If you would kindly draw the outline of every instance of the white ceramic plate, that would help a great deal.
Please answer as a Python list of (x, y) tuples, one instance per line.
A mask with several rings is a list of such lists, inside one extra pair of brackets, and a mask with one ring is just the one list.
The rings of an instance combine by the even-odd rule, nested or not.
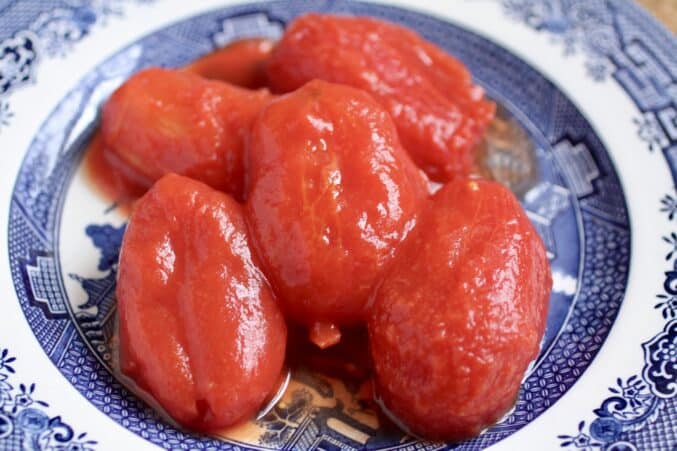
[[(246, 4), (228, 1), (0, 0), (0, 227), (7, 239), (0, 240), (0, 288), (0, 449), (50, 449), (54, 450), (176, 448), (356, 450), (360, 449), (500, 449), (671, 450), (677, 446), (677, 196), (673, 185), (677, 163), (677, 40), (635, 4), (620, 0), (490, 0), (358, 2), (319, 0)], [(522, 200), (548, 248), (555, 279), (545, 344), (537, 363), (526, 377), (517, 406), (503, 421), (474, 440), (455, 445), (420, 442), (382, 424), (356, 400), (355, 387), (317, 374), (297, 372), (281, 403), (264, 418), (218, 437), (199, 437), (176, 429), (120, 384), (111, 373), (110, 339), (115, 330), (114, 284), (118, 250), (126, 217), (91, 189), (81, 167), (81, 155), (96, 125), (99, 105), (130, 74), (146, 65), (177, 66), (242, 36), (278, 36), (291, 17), (310, 10), (371, 15), (407, 25), (462, 59), (482, 86), (528, 131), (541, 165), (537, 182)]]

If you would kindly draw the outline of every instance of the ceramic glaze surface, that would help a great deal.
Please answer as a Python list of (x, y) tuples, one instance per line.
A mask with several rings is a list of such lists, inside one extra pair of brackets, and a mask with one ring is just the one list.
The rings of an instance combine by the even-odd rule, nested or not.
[[(29, 143), (16, 173), (1, 174), (14, 182), (7, 210), (7, 255), (12, 282), (2, 289), (12, 308), (18, 308), (26, 324), (45, 355), (26, 355), (1, 334), (0, 350), (0, 449), (115, 449), (115, 443), (106, 431), (80, 429), (77, 413), (69, 409), (61, 394), (41, 391), (47, 376), (13, 371), (17, 363), (46, 356), (56, 369), (50, 377), (62, 378), (102, 414), (136, 435), (128, 439), (169, 448), (274, 449), (481, 449), (515, 439), (540, 427), (548, 441), (543, 449), (670, 449), (676, 445), (677, 350), (677, 195), (672, 188), (677, 167), (677, 42), (628, 1), (518, 0), (485, 3), (488, 11), (526, 36), (548, 37), (542, 45), (585, 81), (618, 90), (634, 119), (624, 126), (637, 141), (638, 165), (664, 165), (668, 174), (646, 182), (647, 199), (656, 231), (634, 228), (646, 223), (628, 212), (644, 210), (624, 188), (642, 185), (634, 180), (604, 121), (574, 94), (577, 88), (553, 79), (513, 42), (495, 42), (487, 30), (469, 29), (461, 12), (457, 22), (394, 6), (338, 0), (277, 1), (207, 8), (146, 32), (92, 66), (77, 83), (63, 87), (52, 111), (23, 132), (24, 111), (17, 107), (21, 95), (48, 82), (39, 65), (71, 57), (99, 28), (122, 26), (125, 10), (162, 11), (162, 2), (63, 1), (54, 9), (44, 1), (10, 1), (0, 2), (0, 134), (23, 133)], [(538, 161), (537, 179), (519, 199), (546, 246), (554, 283), (541, 353), (526, 376), (515, 408), (499, 423), (474, 439), (453, 445), (420, 442), (391, 427), (382, 427), (374, 414), (357, 402), (357, 386), (308, 371), (296, 370), (285, 396), (266, 416), (219, 437), (192, 435), (171, 425), (115, 377), (116, 305), (114, 294), (119, 249), (126, 224), (125, 214), (96, 194), (83, 171), (82, 156), (97, 127), (99, 105), (130, 75), (147, 66), (177, 67), (242, 37), (279, 37), (289, 21), (307, 11), (368, 15), (406, 25), (460, 59), (470, 70), (475, 81), (527, 131)], [(619, 334), (633, 339), (627, 349), (641, 357), (621, 370), (600, 375), (595, 363), (617, 343)], [(572, 409), (573, 400), (593, 376), (598, 383), (584, 395), (597, 407)], [(654, 288), (641, 292), (642, 300), (625, 296), (638, 274)], [(637, 263), (635, 239), (656, 247), (652, 258)], [(538, 420), (562, 408), (564, 421), (553, 431)], [(495, 156), (495, 165), (516, 165), (507, 151)], [(633, 321), (622, 319), (625, 311), (645, 315)]]

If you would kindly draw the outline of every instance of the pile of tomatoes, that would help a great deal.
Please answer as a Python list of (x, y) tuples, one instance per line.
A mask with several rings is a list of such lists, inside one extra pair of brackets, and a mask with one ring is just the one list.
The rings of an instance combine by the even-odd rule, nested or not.
[(406, 28), (368, 18), (310, 14), (295, 19), (277, 44), (259, 39), (238, 43), (177, 70), (150, 68), (135, 74), (112, 95), (102, 110), (101, 139), (106, 157), (121, 175), (147, 192), (134, 205), (121, 250), (117, 290), (119, 310), (121, 370), (149, 392), (182, 426), (209, 432), (250, 419), (275, 389), (284, 364), (289, 323), (306, 329), (310, 341), (324, 350), (340, 342), (342, 328), (367, 325), (376, 399), (389, 415), (410, 432), (434, 439), (458, 440), (473, 436), (499, 419), (514, 404), (526, 367), (536, 357), (544, 331), (552, 278), (543, 245), (515, 197), (499, 183), (473, 177), (475, 150), (495, 110), (460, 62)]

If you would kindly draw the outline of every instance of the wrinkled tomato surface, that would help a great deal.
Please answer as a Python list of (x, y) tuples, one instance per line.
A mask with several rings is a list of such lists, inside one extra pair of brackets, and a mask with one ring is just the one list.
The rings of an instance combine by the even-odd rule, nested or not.
[(364, 317), (366, 303), (372, 288), (393, 257), (397, 246), (415, 224), (418, 208), (426, 193), (425, 179), (401, 147), (394, 124), (386, 111), (368, 93), (349, 87), (316, 80), (289, 94), (270, 102), (262, 111), (254, 125), (247, 155), (248, 176), (246, 209), (253, 236), (267, 274), (285, 310), (295, 322), (311, 326), (311, 338), (322, 347), (337, 342), (335, 325), (355, 324)]
[(252, 254), (240, 205), (229, 197), (199, 182), (173, 174), (161, 178), (136, 204), (125, 234), (121, 251), (117, 289), (120, 335), (120, 363), (122, 371), (150, 393), (171, 416), (184, 426), (203, 431), (219, 429), (250, 418), (276, 386), (285, 355), (286, 325), (272, 293)]
[(403, 244), (397, 261), (376, 292), (368, 326), (378, 393), (384, 405), (409, 431), (430, 439), (459, 440), (472, 437), (501, 418), (516, 401), (522, 379), (529, 364), (537, 356), (544, 331), (551, 284), (551, 275), (543, 244), (515, 197), (504, 186), (488, 181), (460, 179), (448, 184), (435, 195), (408, 239)]
[(458, 441), (475, 436), (501, 418), (515, 404), (526, 369), (537, 356), (543, 336), (552, 281), (544, 246), (513, 193), (498, 183), (474, 178), (476, 150), (496, 109), (461, 63), (414, 32), (397, 25), (366, 17), (308, 14), (292, 21), (278, 44), (261, 37), (235, 42), (176, 70), (153, 68), (141, 70), (116, 90), (103, 108), (101, 130), (92, 143), (88, 166), (105, 173), (106, 193), (126, 202), (146, 192), (134, 205), (121, 248), (117, 288), (121, 371), (149, 393), (172, 418), (190, 429), (211, 433), (251, 419), (277, 388), (284, 364), (338, 378), (355, 387), (358, 401), (368, 403), (371, 393), (389, 417), (411, 434), (435, 440)]
[(369, 91), (392, 115), (403, 144), (418, 165), (435, 181), (446, 181), (456, 176), (470, 173), (474, 168), (474, 148), (479, 143), (485, 128), (494, 116), (495, 105), (485, 99), (481, 88), (473, 84), (470, 73), (461, 63), (414, 32), (398, 25), (370, 18), (314, 14), (308, 14), (294, 20), (287, 28), (281, 40), (274, 50), (266, 69), (273, 91), (288, 92), (315, 78), (349, 85)]
[(137, 73), (115, 91), (103, 108), (101, 128), (103, 141), (107, 151), (130, 168), (149, 186), (165, 174), (174, 173), (188, 176), (240, 198), (244, 176), (242, 163), (243, 147), (254, 118), (270, 96), (267, 90), (251, 91), (218, 81), (208, 80), (186, 71), (152, 68)]

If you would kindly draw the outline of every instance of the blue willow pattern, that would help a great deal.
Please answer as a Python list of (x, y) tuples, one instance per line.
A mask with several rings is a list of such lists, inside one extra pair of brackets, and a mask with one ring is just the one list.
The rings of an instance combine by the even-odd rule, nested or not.
[(47, 402), (37, 399), (36, 384), (27, 385), (23, 383), (16, 384), (12, 379), (16, 372), (14, 367), (16, 359), (10, 354), (8, 349), (0, 349), (0, 440), (4, 449), (22, 449), (28, 451), (93, 451), (97, 442), (88, 438), (86, 431), (76, 436), (72, 427), (63, 421), (60, 416), (51, 417), (46, 411), (50, 406)]
[(13, 0), (2, 8), (5, 17), (12, 15), (8, 20), (17, 25), (10, 36), (2, 36), (5, 30), (0, 29), (0, 131), (9, 126), (14, 116), (10, 104), (10, 96), (16, 90), (36, 82), (36, 69), (40, 60), (46, 58), (64, 57), (72, 51), (75, 44), (88, 36), (96, 25), (105, 25), (111, 17), (124, 17), (124, 3), (132, 1), (139, 3), (148, 3), (153, 0), (61, 0), (51, 3), (28, 23), (23, 23), (25, 15), (17, 1)]
[[(562, 43), (565, 56), (580, 50), (585, 54), (588, 73), (595, 81), (602, 81), (611, 77), (631, 95), (642, 115), (634, 120), (638, 135), (647, 145), (650, 152), (663, 152), (674, 177), (677, 152), (677, 67), (674, 63), (677, 46), (669, 33), (652, 24), (640, 29), (641, 24), (649, 20), (644, 12), (625, 1), (601, 0), (503, 0), (504, 9), (512, 17), (537, 30), (549, 33), (555, 41)], [(662, 294), (658, 294), (654, 307), (666, 322), (663, 330), (643, 344), (644, 365), (642, 370), (624, 381), (619, 378), (615, 386), (608, 389), (612, 394), (593, 412), (596, 417), (586, 428), (586, 421), (579, 422), (577, 435), (558, 435), (562, 447), (571, 447), (584, 450), (601, 449), (609, 450), (670, 449), (677, 444), (677, 432), (674, 427), (677, 421), (677, 277), (677, 231), (660, 238), (668, 246), (664, 257), (671, 267), (666, 271)], [(670, 225), (677, 216), (677, 199), (674, 193), (667, 193), (660, 200), (659, 212), (665, 213)], [(645, 36), (637, 30), (653, 30), (653, 35)]]
[[(623, 194), (606, 151), (575, 107), (541, 76), (501, 48), (473, 34), (437, 20), (397, 8), (336, 0), (302, 0), (293, 2), (270, 2), (226, 8), (197, 16), (150, 35), (124, 49), (89, 74), (60, 103), (34, 138), (18, 177), (10, 211), (10, 265), (19, 302), (32, 329), (49, 358), (81, 394), (106, 415), (146, 440), (164, 447), (245, 449), (249, 447), (186, 434), (166, 424), (150, 409), (117, 382), (108, 370), (105, 337), (110, 326), (101, 315), (114, 309), (115, 257), (123, 227), (91, 225), (84, 231), (101, 253), (97, 268), (105, 274), (97, 279), (69, 275), (84, 287), (89, 298), (77, 308), (71, 309), (62, 285), (57, 243), (60, 210), (68, 181), (89, 135), (76, 136), (72, 146), (66, 146), (76, 121), (90, 105), (100, 83), (125, 76), (146, 64), (178, 65), (232, 39), (254, 33), (275, 37), (290, 18), (310, 9), (332, 12), (366, 14), (407, 24), (461, 57), (494, 97), (509, 104), (531, 128), (538, 145), (546, 150), (543, 160), (563, 173), (553, 171), (533, 196), (530, 216), (547, 243), (552, 258), (567, 258), (566, 248), (558, 245), (562, 238), (551, 230), (567, 211), (577, 211), (586, 247), (580, 251), (586, 266), (602, 273), (601, 277), (583, 273), (579, 295), (555, 316), (572, 314), (525, 382), (522, 398), (505, 422), (472, 441), (458, 445), (458, 449), (478, 450), (506, 437), (527, 424), (556, 402), (585, 370), (603, 344), (620, 305), (627, 278), (630, 236)], [(629, 93), (643, 113), (634, 122), (650, 150), (663, 153), (675, 175), (677, 156), (674, 109), (676, 68), (664, 62), (674, 52), (674, 40), (659, 34), (648, 40), (644, 36), (654, 25), (625, 0), (504, 0), (505, 11), (516, 18), (563, 41), (566, 53), (582, 48), (590, 57), (589, 72), (597, 81), (613, 77)], [(674, 322), (677, 285), (667, 272), (666, 286), (654, 305), (668, 324), (653, 339), (644, 344), (645, 366), (641, 373), (616, 381), (589, 426), (580, 421), (576, 434), (560, 436), (561, 445), (587, 449), (626, 450), (663, 447), (674, 442), (670, 430), (676, 419), (670, 378), (674, 378)], [(0, 27), (0, 124), (11, 126), (12, 113), (8, 102), (12, 91), (33, 82), (40, 59), (64, 56), (98, 24), (122, 14), (126, 0), (64, 0), (48, 10), (34, 2), (0, 1), (3, 14), (17, 13), (9, 29)], [(306, 391), (292, 393), (292, 401), (261, 420), (260, 445), (353, 450), (366, 445), (350, 442), (327, 427), (330, 420), (338, 419), (359, 429), (341, 405), (319, 411), (309, 404)], [(440, 444), (415, 443), (393, 431), (363, 429), (371, 448), (389, 446), (440, 449)], [(665, 194), (659, 208), (672, 220), (677, 214), (675, 194)], [(303, 381), (323, 398), (334, 396), (325, 380)], [(526, 82), (542, 101), (534, 105), (517, 86)], [(31, 386), (18, 387), (17, 395), (32, 396)], [(74, 439), (82, 446), (93, 446), (83, 435)], [(553, 199), (560, 199), (561, 211), (552, 211)], [(620, 41), (614, 33), (623, 32), (632, 38)], [(59, 437), (68, 437), (58, 419)], [(31, 10), (33, 3), (43, 11)]]

